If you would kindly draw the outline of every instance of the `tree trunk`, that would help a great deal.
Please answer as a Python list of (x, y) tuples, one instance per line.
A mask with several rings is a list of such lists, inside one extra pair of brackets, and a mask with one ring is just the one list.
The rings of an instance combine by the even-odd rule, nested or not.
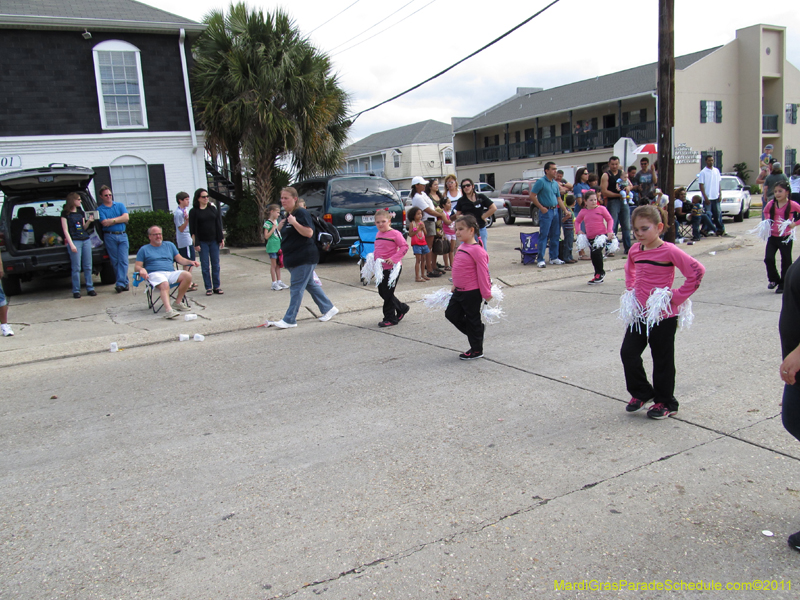
[(270, 203), (274, 195), (274, 189), (273, 175), (276, 156), (269, 156), (258, 159), (255, 166), (255, 198), (258, 208), (259, 224), (263, 223), (266, 219), (267, 215), (267, 207)]
[(237, 141), (233, 145), (228, 147), (228, 157), (230, 164), (230, 171), (232, 175), (232, 181), (234, 185), (234, 193), (236, 201), (240, 201), (243, 197), (243, 181), (240, 152)]

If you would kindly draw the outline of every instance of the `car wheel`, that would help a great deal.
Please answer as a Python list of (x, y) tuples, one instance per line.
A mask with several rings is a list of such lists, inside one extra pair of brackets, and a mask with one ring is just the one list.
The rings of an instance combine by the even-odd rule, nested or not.
[(748, 219), (750, 216), (750, 206), (749, 201), (747, 207), (743, 212), (743, 218)]
[(494, 216), (492, 215), (485, 219), (485, 227), (488, 228), (492, 227), (494, 223)]
[(539, 210), (535, 206), (531, 206), (530, 210), (531, 214), (532, 224), (535, 227), (539, 227), (540, 221), (540, 215)]
[(513, 215), (512, 217), (509, 209), (509, 214), (503, 218), (505, 224), (510, 225), (514, 224), (516, 219)]
[(100, 271), (100, 280), (102, 285), (108, 285), (116, 283), (116, 276), (115, 271), (113, 265), (109, 262), (102, 264)]
[(2, 279), (2, 284), (4, 292), (6, 296), (13, 296), (21, 294), (21, 278), (17, 276), (3, 276)]
[(744, 212), (744, 201), (742, 200), (739, 213), (733, 216), (733, 221), (739, 223), (737, 222), (742, 222), (744, 218), (743, 214)]

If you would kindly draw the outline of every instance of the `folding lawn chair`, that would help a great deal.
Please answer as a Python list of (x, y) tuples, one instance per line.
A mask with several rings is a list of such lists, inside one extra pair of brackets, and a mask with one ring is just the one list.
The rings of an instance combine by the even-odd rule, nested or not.
[(538, 248), (539, 232), (527, 233), (520, 232), (520, 241), (521, 245), (518, 249), (521, 253), (522, 264), (536, 264), (538, 256)]
[(377, 226), (363, 226), (359, 225), (358, 230), (359, 240), (353, 243), (349, 250), (349, 256), (359, 256), (358, 264), (359, 275), (362, 285), (366, 286), (369, 282), (360, 276), (361, 269), (365, 262), (368, 254), (373, 253), (375, 246), (375, 241), (378, 231)]
[[(143, 279), (136, 271), (133, 275), (132, 282), (135, 293), (140, 283), (145, 283), (145, 293), (148, 304), (148, 308), (152, 309), (155, 315), (163, 308), (160, 293), (154, 289), (152, 285)], [(170, 284), (170, 295), (171, 301), (175, 301), (179, 284), (180, 283)], [(188, 300), (188, 295), (185, 293), (181, 303), (190, 308)]]
[(685, 214), (680, 217), (676, 217), (677, 238), (686, 238), (691, 239), (693, 235), (691, 222), (687, 222)]

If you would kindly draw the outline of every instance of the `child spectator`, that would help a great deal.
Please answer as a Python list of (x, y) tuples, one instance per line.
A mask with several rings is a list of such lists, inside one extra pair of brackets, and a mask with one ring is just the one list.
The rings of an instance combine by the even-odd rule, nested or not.
[[(7, 320), (8, 314), (8, 304), (2, 287), (2, 283), (0, 281), (0, 330), (5, 338), (6, 337), (13, 336), (14, 334)], [(3, 265), (1, 255), (0, 258), (0, 273), (3, 273)]]
[(566, 264), (573, 264), (577, 262), (572, 256), (572, 252), (574, 241), (575, 225), (574, 227), (575, 217), (573, 212), (575, 205), (575, 196), (572, 194), (567, 194), (565, 201), (567, 210), (562, 218), (562, 224), (564, 239), (564, 244), (563, 254), (561, 258)]
[[(633, 229), (637, 243), (631, 247), (625, 267), (626, 290), (633, 292), (638, 305), (661, 313), (655, 315), (642, 311), (627, 328), (620, 352), (628, 391), (632, 397), (625, 409), (629, 412), (636, 412), (653, 400), (654, 404), (646, 414), (651, 419), (663, 419), (677, 414), (679, 403), (674, 397), (675, 377), (674, 342), (680, 307), (698, 288), (705, 272), (703, 265), (673, 244), (663, 241), (660, 237), (664, 227), (659, 210), (654, 206), (637, 207), (633, 214)], [(653, 384), (649, 384), (640, 355), (649, 344), (653, 362)], [(669, 297), (663, 310), (657, 303), (648, 307), (648, 300), (662, 288), (667, 288)], [(674, 281), (676, 267), (687, 278), (679, 289), (670, 289)]]
[[(390, 282), (390, 276), (395, 265), (400, 265), (403, 257), (408, 250), (408, 246), (402, 233), (391, 228), (391, 214), (386, 210), (378, 210), (375, 215), (375, 222), (379, 232), (375, 237), (374, 258), (383, 260), (383, 277), (378, 286), (378, 292), (384, 302), (383, 307), (384, 320), (379, 323), (379, 327), (390, 327), (398, 324), (410, 309), (408, 305), (401, 302), (395, 296), (396, 279)], [(399, 278), (399, 271), (396, 277)]]
[(458, 356), (463, 360), (470, 360), (483, 357), (484, 324), (481, 319), (481, 308), (482, 300), (491, 301), (491, 282), (488, 267), (489, 258), (480, 241), (476, 241), (479, 229), (477, 221), (473, 215), (464, 215), (456, 218), (456, 235), (461, 244), (456, 252), (452, 273), (453, 277), (452, 296), (445, 312), (446, 318), (461, 332), (467, 336), (470, 345), (470, 349)]
[(451, 218), (452, 212), (452, 207), (449, 195), (445, 195), (441, 201), (442, 217), (442, 229), (444, 239), (448, 241), (449, 245), (449, 253), (443, 254), (443, 260), (445, 264), (445, 271), (451, 271), (452, 267), (456, 243), (456, 237)]
[[(789, 199), (790, 185), (782, 181), (776, 183), (773, 191), (774, 199), (767, 203), (763, 210), (763, 218), (771, 220), (772, 224), (769, 237), (767, 241), (764, 261), (766, 266), (768, 281), (768, 289), (775, 289), (778, 294), (783, 293), (783, 285), (788, 268), (792, 263), (792, 241), (789, 237), (790, 231), (795, 228), (800, 215), (800, 204)], [(776, 266), (775, 254), (780, 250), (781, 260), (781, 272), (779, 276)], [(790, 221), (787, 225), (782, 225), (786, 221)]]
[(631, 190), (631, 185), (628, 174), (624, 171), (620, 171), (620, 175), (616, 182), (623, 204), (630, 205), (633, 203), (634, 196)]
[(701, 232), (708, 236), (717, 234), (715, 227), (711, 219), (704, 209), (702, 196), (696, 194), (692, 199), (691, 218), (693, 234), (693, 241), (699, 241), (701, 238)]
[(425, 255), (430, 252), (426, 240), (426, 228), (423, 219), (423, 214), (421, 209), (417, 207), (412, 207), (408, 212), (408, 221), (409, 235), (413, 252), (415, 256), (415, 282), (422, 282), (430, 280), (426, 273), (426, 260)]
[(576, 219), (574, 225), (577, 229), (584, 221), (586, 225), (586, 235), (589, 241), (591, 249), (591, 258), (595, 272), (594, 277), (587, 283), (593, 285), (603, 283), (605, 273), (603, 263), (604, 244), (595, 247), (595, 238), (605, 234), (609, 240), (613, 235), (613, 219), (606, 208), (598, 205), (598, 194), (592, 190), (585, 195), (585, 206)]
[(281, 208), (276, 204), (270, 204), (267, 208), (267, 218), (263, 226), (263, 236), (266, 243), (266, 252), (270, 260), (270, 272), (272, 280), (271, 290), (278, 291), (289, 288), (289, 286), (283, 283), (281, 279), (279, 257), (281, 242), (281, 236), (278, 227), (278, 220)]

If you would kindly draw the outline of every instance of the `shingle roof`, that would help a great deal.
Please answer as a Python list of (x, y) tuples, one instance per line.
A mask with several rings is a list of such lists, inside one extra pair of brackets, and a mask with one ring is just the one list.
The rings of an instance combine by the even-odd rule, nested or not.
[[(620, 99), (648, 94), (656, 90), (657, 62), (645, 65), (521, 96), (516, 96), (460, 125), (454, 132), (462, 132), (521, 120), (543, 115), (561, 112), (584, 106), (589, 106)], [(681, 71), (718, 49), (720, 46), (675, 58), (675, 68)]]
[(193, 31), (202, 31), (206, 26), (194, 21), (133, 0), (1, 0), (0, 5), (0, 23), (5, 27), (29, 26), (48, 28), (93, 28), (97, 29), (176, 30), (182, 28)]
[(452, 125), (432, 120), (424, 121), (373, 134), (349, 146), (344, 149), (345, 155), (349, 157), (413, 144), (434, 143), (451, 143), (453, 136)]

